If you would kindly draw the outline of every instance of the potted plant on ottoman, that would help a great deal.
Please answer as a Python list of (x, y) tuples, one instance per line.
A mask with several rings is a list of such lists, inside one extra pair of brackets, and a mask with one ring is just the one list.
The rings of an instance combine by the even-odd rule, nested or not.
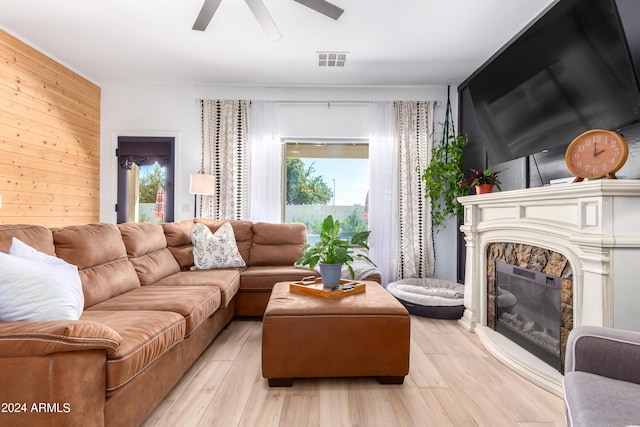
[(354, 249), (358, 247), (362, 247), (368, 250), (367, 240), (371, 231), (364, 231), (356, 233), (348, 240), (339, 238), (340, 228), (340, 222), (329, 215), (323, 221), (320, 233), (320, 240), (314, 244), (305, 244), (302, 249), (303, 255), (296, 261), (296, 265), (307, 265), (310, 269), (314, 269), (316, 265), (320, 264), (320, 272), (324, 286), (334, 286), (339, 285), (342, 267), (342, 265), (346, 265), (350, 272), (353, 280), (355, 273), (350, 263), (354, 261), (354, 256), (364, 259), (375, 266), (375, 265), (366, 255), (358, 253), (354, 253)]
[(462, 185), (471, 186), (475, 188), (476, 194), (492, 193), (494, 185), (501, 192), (500, 182), (498, 178), (499, 174), (505, 169), (498, 171), (493, 171), (489, 168), (483, 170), (471, 169), (472, 173), (470, 176), (461, 182)]

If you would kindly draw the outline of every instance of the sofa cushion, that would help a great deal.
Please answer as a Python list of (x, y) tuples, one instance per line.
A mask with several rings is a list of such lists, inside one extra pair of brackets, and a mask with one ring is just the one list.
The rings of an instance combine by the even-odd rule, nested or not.
[(110, 311), (88, 310), (83, 313), (82, 320), (92, 321), (102, 323), (116, 332), (121, 338), (120, 345), (113, 351), (107, 353), (107, 375), (106, 382), (107, 392), (111, 392), (125, 385), (143, 371), (164, 354), (184, 339), (186, 326), (184, 317), (177, 313), (165, 311)]
[(179, 222), (167, 223), (162, 224), (167, 242), (167, 246), (179, 264), (182, 270), (188, 270), (193, 264), (193, 249), (191, 241), (191, 233), (195, 223), (193, 220), (184, 220)]
[(640, 395), (640, 385), (633, 383), (609, 378), (581, 371), (566, 372), (563, 381), (568, 420), (568, 426), (621, 426), (638, 424), (640, 417), (640, 399), (636, 398)]
[(62, 259), (37, 251), (14, 237), (9, 255), (0, 252), (0, 315), (0, 321), (34, 321), (57, 320), (78, 320), (83, 310), (84, 302), (82, 287), (77, 267), (67, 263)]
[(240, 286), (240, 273), (239, 269), (216, 269), (212, 270), (195, 270), (186, 272), (182, 271), (164, 278), (155, 283), (154, 286), (215, 286), (220, 290), (221, 296), (221, 307), (226, 307), (237, 292)]
[(78, 266), (80, 277), (82, 282), (86, 308), (141, 286), (132, 264), (128, 261), (125, 246), (118, 228), (115, 224), (103, 224), (75, 225), (53, 230), (53, 235), (56, 254), (69, 263)]
[(8, 253), (12, 243), (12, 238), (15, 237), (23, 242), (39, 251), (49, 255), (56, 255), (52, 232), (49, 228), (37, 225), (6, 224), (8, 225), (0, 225), (0, 251)]
[(250, 253), (253, 237), (253, 224), (251, 221), (231, 220), (226, 221), (202, 219), (197, 217), (194, 221), (197, 223), (204, 223), (214, 234), (224, 223), (229, 222), (233, 229), (237, 246), (240, 254), (247, 265), (249, 265)]
[(198, 223), (194, 225), (192, 232), (192, 236), (194, 263), (192, 270), (245, 267), (246, 263), (239, 253), (232, 227), (229, 222), (226, 222), (213, 233), (206, 225)]
[(260, 290), (271, 291), (275, 283), (283, 281), (298, 281), (305, 277), (314, 276), (319, 276), (319, 274), (312, 270), (292, 266), (251, 266), (240, 273), (241, 277), (240, 282), (240, 290)]
[(185, 318), (186, 326), (185, 337), (189, 336), (204, 320), (213, 314), (220, 306), (221, 298), (219, 288), (212, 286), (145, 286), (115, 297), (91, 307), (91, 310), (106, 311), (132, 311), (137, 310), (146, 311), (166, 311), (178, 313)]
[(254, 266), (279, 266), (292, 265), (300, 258), (302, 246), (307, 242), (306, 227), (303, 223), (289, 223), (281, 224), (258, 222), (253, 225), (254, 236), (249, 259), (249, 265)]
[(160, 224), (152, 223), (127, 223), (118, 225), (121, 235), (127, 251), (127, 256), (134, 267), (140, 281), (141, 285), (149, 285), (165, 277), (180, 271), (180, 266), (167, 247), (167, 243), (163, 228)]

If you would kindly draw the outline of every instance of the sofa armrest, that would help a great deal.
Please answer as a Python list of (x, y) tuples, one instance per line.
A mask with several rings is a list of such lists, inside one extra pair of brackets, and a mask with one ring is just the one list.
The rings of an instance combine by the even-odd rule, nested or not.
[(567, 343), (565, 365), (565, 373), (573, 371), (582, 371), (614, 379), (640, 384), (640, 342), (640, 332), (592, 326), (581, 326), (573, 329), (569, 336)]
[(80, 320), (76, 321), (49, 321), (27, 322), (0, 322), (0, 357), (4, 358), (15, 357), (34, 357), (63, 352), (100, 349), (105, 350), (109, 353), (115, 351), (122, 341), (122, 337), (114, 330), (103, 324), (93, 321)]

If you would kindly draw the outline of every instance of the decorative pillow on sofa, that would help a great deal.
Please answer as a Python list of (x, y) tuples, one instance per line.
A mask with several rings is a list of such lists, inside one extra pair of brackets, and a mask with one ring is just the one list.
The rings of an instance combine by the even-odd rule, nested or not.
[(196, 223), (193, 228), (191, 238), (193, 246), (194, 264), (192, 270), (238, 267), (243, 267), (247, 265), (239, 252), (236, 242), (235, 235), (230, 222), (226, 222), (214, 233), (205, 225), (201, 223)]
[(36, 250), (17, 239), (13, 238), (9, 254), (0, 252), (0, 315), (0, 321), (35, 321), (58, 320), (78, 320), (83, 311), (84, 299), (81, 283), (77, 267), (67, 263), (63, 260), (43, 253)]

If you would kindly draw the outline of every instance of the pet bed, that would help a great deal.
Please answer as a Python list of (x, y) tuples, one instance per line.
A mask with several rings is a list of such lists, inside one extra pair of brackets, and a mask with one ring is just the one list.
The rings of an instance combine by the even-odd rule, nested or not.
[(428, 317), (446, 319), (458, 319), (463, 316), (464, 308), (464, 286), (456, 283), (445, 280), (432, 278), (408, 278), (387, 284), (387, 290), (401, 302), (411, 314)]

